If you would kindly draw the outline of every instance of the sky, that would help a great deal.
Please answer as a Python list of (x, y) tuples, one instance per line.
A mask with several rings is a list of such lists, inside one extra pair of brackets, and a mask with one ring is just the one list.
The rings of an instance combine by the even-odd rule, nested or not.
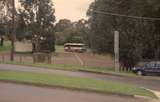
[(56, 19), (57, 21), (61, 19), (70, 19), (72, 21), (76, 21), (83, 18), (85, 19), (87, 18), (86, 13), (88, 9), (90, 4), (93, 0), (53, 0), (54, 6), (56, 11), (55, 12)]
[(72, 21), (76, 21), (82, 18), (86, 18), (86, 14), (87, 10), (88, 9), (90, 4), (93, 0), (53, 0), (55, 7), (56, 11), (55, 13), (57, 20), (66, 18), (71, 20)]

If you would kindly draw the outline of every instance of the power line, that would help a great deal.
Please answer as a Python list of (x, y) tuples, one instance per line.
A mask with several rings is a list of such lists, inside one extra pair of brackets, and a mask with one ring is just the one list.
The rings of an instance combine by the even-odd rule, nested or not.
[(144, 17), (134, 16), (120, 14), (116, 13), (105, 12), (103, 11), (93, 10), (91, 11), (97, 13), (101, 14), (114, 16), (123, 17), (131, 18), (136, 19), (140, 19), (154, 21), (160, 21), (160, 18)]

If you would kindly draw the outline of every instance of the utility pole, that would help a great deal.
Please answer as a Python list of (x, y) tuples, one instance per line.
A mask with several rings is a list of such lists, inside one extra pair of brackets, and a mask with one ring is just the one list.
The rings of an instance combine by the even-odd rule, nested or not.
[(16, 13), (15, 6), (15, 0), (12, 0), (12, 27), (11, 40), (11, 44), (12, 48), (11, 49), (10, 60), (13, 61), (14, 61), (15, 47), (15, 11)]
[(114, 46), (115, 60), (115, 71), (119, 71), (120, 70), (119, 57), (119, 32), (118, 31), (114, 31)]

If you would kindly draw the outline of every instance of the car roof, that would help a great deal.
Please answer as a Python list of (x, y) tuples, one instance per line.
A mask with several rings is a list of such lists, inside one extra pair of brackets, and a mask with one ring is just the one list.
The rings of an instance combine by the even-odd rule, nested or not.
[(149, 63), (153, 63), (160, 64), (160, 61), (153, 61), (151, 62)]
[(64, 46), (69, 45), (80, 45), (84, 46), (86, 44), (80, 43), (68, 43), (64, 44)]

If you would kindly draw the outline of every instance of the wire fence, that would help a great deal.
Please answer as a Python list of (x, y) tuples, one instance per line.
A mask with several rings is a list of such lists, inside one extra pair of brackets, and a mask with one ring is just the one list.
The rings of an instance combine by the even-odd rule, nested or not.
[[(106, 56), (96, 55), (88, 53), (54, 53), (56, 54), (52, 54), (48, 57), (51, 57), (51, 59), (49, 63), (47, 59), (46, 60), (44, 63), (45, 64), (49, 64), (54, 65), (52, 64), (59, 65), (69, 65), (84, 66), (93, 67), (104, 68), (108, 67), (109, 68), (113, 68), (114, 66), (114, 61), (110, 56)], [(19, 64), (22, 63), (22, 64), (29, 63), (36, 63), (34, 62), (34, 58), (33, 54), (17, 54), (16, 53), (14, 62)], [(0, 63), (11, 63), (10, 58), (10, 54), (0, 54)]]

